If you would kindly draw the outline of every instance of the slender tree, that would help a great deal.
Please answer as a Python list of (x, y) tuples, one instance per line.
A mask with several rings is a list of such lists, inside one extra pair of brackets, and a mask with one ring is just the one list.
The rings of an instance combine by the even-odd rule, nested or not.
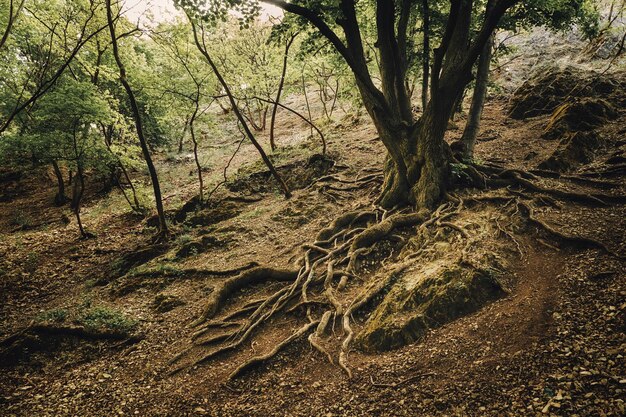
[(291, 198), (291, 192), (277, 171), (250, 129), (228, 85), (215, 64), (208, 51), (204, 39), (204, 31), (203, 27), (198, 28), (197, 24), (189, 14), (188, 16), (189, 21), (192, 27), (195, 43), (199, 51), (205, 58), (224, 90), (228, 98), (232, 108), (247, 137), (260, 154), (262, 159), (272, 175), (278, 183), (286, 198)]
[(493, 47), (493, 35), (485, 45), (478, 60), (476, 78), (474, 89), (467, 122), (461, 140), (463, 147), (463, 158), (469, 160), (473, 158), (475, 143), (479, 130), (483, 110), (487, 92), (488, 79)]
[[(380, 88), (374, 81), (365, 52), (361, 25), (358, 18), (356, 0), (341, 0), (337, 2), (289, 2), (281, 0), (264, 0), (263, 3), (275, 6), (298, 16), (310, 25), (335, 48), (351, 69), (364, 105), (370, 116), (387, 151), (387, 157), (384, 167), (385, 179), (378, 203), (386, 208), (408, 203), (421, 208), (430, 208), (437, 204), (446, 191), (450, 174), (451, 153), (443, 139), (449, 118), (457, 98), (471, 79), (471, 69), (501, 18), (517, 1), (513, 0), (498, 0), (491, 9), (479, 18), (482, 23), (477, 33), (469, 44), (472, 17), (481, 10), (473, 0), (451, 0), (440, 44), (435, 50), (430, 78), (430, 99), (420, 118), (416, 120), (411, 110), (411, 100), (406, 84), (409, 25), (411, 14), (418, 12), (412, 1), (376, 0), (375, 5), (375, 28), (379, 58), (379, 70)], [(258, 1), (222, 0), (220, 4), (228, 7), (208, 7), (212, 14), (227, 13), (228, 8), (234, 8), (242, 13), (254, 14), (258, 9)], [(201, 0), (181, 0), (177, 2), (188, 11), (197, 15), (206, 15), (206, 2)]]
[(292, 45), (298, 34), (297, 32), (290, 35), (286, 41), (285, 46), (281, 75), (277, 91), (276, 98), (272, 110), (270, 122), (270, 128), (269, 137), (271, 149), (275, 150), (276, 147), (274, 135), (275, 122), (276, 118), (277, 110), (279, 106), (280, 100), (286, 77), (289, 54), (289, 51)]
[(111, 0), (106, 0), (106, 9), (107, 19), (115, 61), (119, 70), (119, 78), (125, 89), (129, 99), (133, 116), (138, 137), (142, 151), (150, 176), (153, 188), (159, 221), (159, 228), (158, 239), (166, 237), (168, 233), (168, 229), (164, 211), (160, 186), (158, 177), (144, 133), (140, 111), (133, 91), (127, 80), (125, 67), (120, 57), (111, 4)]

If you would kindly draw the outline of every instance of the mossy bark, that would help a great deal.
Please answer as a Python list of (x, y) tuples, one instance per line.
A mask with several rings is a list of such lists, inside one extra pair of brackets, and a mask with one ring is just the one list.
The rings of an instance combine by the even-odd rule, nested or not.
[(392, 115), (384, 116), (387, 120), (381, 120), (381, 116), (374, 117), (375, 124), (382, 141), (388, 152), (384, 167), (384, 181), (382, 191), (377, 203), (386, 208), (391, 208), (398, 205), (411, 205), (417, 208), (434, 208), (445, 193), (449, 178), (451, 155), (448, 145), (443, 141), (449, 116), (454, 102), (442, 96), (440, 99), (431, 101), (418, 121), (410, 125), (406, 123), (390, 123), (389, 120), (398, 120)]

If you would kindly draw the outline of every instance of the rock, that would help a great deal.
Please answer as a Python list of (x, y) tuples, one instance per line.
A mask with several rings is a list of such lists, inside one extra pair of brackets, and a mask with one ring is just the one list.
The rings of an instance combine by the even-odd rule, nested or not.
[(402, 277), (367, 321), (364, 328), (356, 339), (356, 343), (366, 351), (382, 351), (396, 348), (415, 341), (422, 337), (428, 329), (440, 326), (454, 319), (477, 310), (487, 303), (504, 296), (505, 292), (499, 282), (494, 271), (486, 269), (466, 269), (458, 266), (448, 267), (445, 262), (439, 262), (425, 270), (411, 272)]

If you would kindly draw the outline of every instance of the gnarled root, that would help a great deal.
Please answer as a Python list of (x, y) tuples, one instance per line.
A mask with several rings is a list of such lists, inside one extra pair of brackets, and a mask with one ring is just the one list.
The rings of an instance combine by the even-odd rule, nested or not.
[(298, 271), (288, 270), (282, 270), (264, 267), (255, 267), (255, 268), (247, 270), (234, 277), (227, 280), (217, 287), (211, 294), (208, 302), (201, 316), (197, 320), (192, 323), (192, 327), (203, 323), (208, 319), (214, 316), (228, 296), (234, 292), (246, 286), (271, 281), (293, 281), (298, 276)]
[(319, 322), (314, 321), (307, 324), (279, 343), (268, 353), (254, 357), (242, 364), (231, 373), (228, 377), (229, 381), (233, 379), (254, 367), (266, 361), (275, 356), (275, 355), (294, 341), (305, 334), (311, 329), (316, 326)]
[[(537, 183), (538, 176), (533, 173), (517, 169), (503, 169), (489, 165), (474, 165), (475, 168), (488, 176), (488, 183), (494, 186), (505, 186), (516, 185), (528, 190), (545, 194), (564, 200), (572, 201), (585, 204), (605, 206), (611, 203), (621, 204), (626, 203), (626, 196), (622, 195), (615, 195), (603, 193), (582, 193), (571, 191), (566, 191), (558, 188), (546, 187)], [(540, 176), (549, 177), (545, 172), (539, 171), (535, 172)], [(593, 184), (587, 181), (588, 185), (606, 185), (606, 183), (598, 184)], [(569, 175), (568, 179), (577, 178)], [(579, 177), (580, 182), (584, 182)]]
[[(308, 337), (310, 344), (328, 358), (329, 362), (334, 363), (332, 356), (323, 346), (322, 340), (331, 320), (340, 317), (345, 336), (338, 361), (339, 365), (350, 374), (346, 361), (348, 350), (354, 334), (350, 326), (351, 315), (384, 287), (377, 284), (371, 292), (361, 294), (345, 308), (336, 295), (335, 278), (341, 278), (340, 284), (346, 284), (348, 278), (356, 276), (356, 262), (358, 255), (368, 251), (380, 240), (390, 237), (395, 229), (414, 225), (423, 221), (428, 217), (427, 211), (415, 213), (402, 213), (376, 209), (352, 211), (338, 218), (328, 227), (320, 231), (314, 243), (302, 246), (304, 253), (297, 262), (297, 270), (278, 270), (273, 268), (257, 267), (242, 272), (218, 285), (210, 297), (202, 315), (194, 324), (201, 324), (216, 315), (229, 295), (245, 286), (270, 281), (290, 282), (286, 286), (263, 300), (258, 300), (214, 322), (209, 322), (193, 335), (194, 344), (177, 355), (169, 363), (175, 363), (191, 350), (200, 345), (224, 343), (191, 364), (180, 366), (171, 372), (176, 373), (187, 367), (203, 363), (219, 355), (235, 350), (272, 316), (280, 311), (288, 313), (302, 311), (306, 313), (309, 323), (289, 338), (280, 343), (270, 353), (252, 359), (231, 374), (232, 379), (253, 365), (269, 358), (293, 340), (312, 329), (313, 323), (319, 323), (317, 330)], [(231, 321), (236, 316), (246, 317), (234, 330), (201, 340), (211, 329), (235, 326)], [(324, 309), (320, 317), (319, 306), (331, 306)], [(336, 268), (344, 263), (348, 263), (345, 269)], [(315, 290), (315, 298), (310, 297)]]
[(544, 221), (536, 217), (534, 211), (534, 207), (530, 204), (519, 199), (517, 201), (518, 206), (524, 209), (527, 214), (529, 220), (536, 225), (561, 242), (579, 247), (587, 247), (599, 249), (613, 257), (620, 259), (625, 259), (625, 257), (608, 248), (605, 244), (597, 240), (591, 238), (573, 235), (558, 230)]

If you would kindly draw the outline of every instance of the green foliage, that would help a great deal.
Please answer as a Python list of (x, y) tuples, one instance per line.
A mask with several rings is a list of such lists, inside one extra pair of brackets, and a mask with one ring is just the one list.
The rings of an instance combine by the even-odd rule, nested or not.
[(106, 307), (94, 307), (86, 310), (78, 317), (77, 321), (89, 330), (96, 331), (108, 330), (127, 334), (132, 332), (137, 326), (137, 321), (129, 318), (117, 310)]
[(68, 310), (61, 308), (55, 308), (41, 313), (34, 319), (38, 322), (61, 323), (65, 322), (69, 314)]
[(21, 211), (16, 211), (11, 214), (10, 224), (18, 227), (24, 229), (31, 227), (33, 223), (33, 221), (28, 215)]

